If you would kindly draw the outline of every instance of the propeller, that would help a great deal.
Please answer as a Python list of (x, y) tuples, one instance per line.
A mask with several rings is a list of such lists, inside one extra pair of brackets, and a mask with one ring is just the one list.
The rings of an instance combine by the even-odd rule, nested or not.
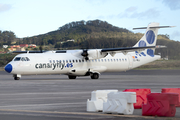
[(82, 44), (80, 44), (82, 51), (81, 55), (83, 56), (86, 61), (89, 60), (88, 54), (89, 56), (88, 51), (89, 48), (88, 41), (84, 41)]
[(87, 49), (83, 49), (83, 52), (81, 54), (85, 59), (86, 61), (90, 59), (88, 57), (89, 53), (88, 55), (88, 50)]

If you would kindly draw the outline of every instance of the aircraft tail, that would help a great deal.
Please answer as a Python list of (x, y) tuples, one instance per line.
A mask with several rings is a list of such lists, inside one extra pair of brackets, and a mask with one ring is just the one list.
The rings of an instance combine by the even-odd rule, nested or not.
[[(152, 46), (156, 46), (158, 32), (159, 28), (164, 28), (173, 27), (175, 26), (159, 26), (159, 23), (152, 22), (154, 23), (150, 23), (148, 26), (148, 27), (133, 28), (133, 30), (138, 29), (146, 29), (146, 31), (142, 38), (132, 47), (143, 47)], [(153, 55), (154, 57), (154, 53), (155, 49), (147, 49), (147, 54), (151, 55), (149, 56)]]
[(159, 27), (158, 29), (159, 25), (159, 23), (151, 23), (147, 26), (149, 27), (134, 28), (133, 29), (133, 30), (138, 29), (146, 29), (146, 31), (144, 35), (133, 47), (142, 47), (151, 46), (155, 46), (156, 44), (158, 31)]

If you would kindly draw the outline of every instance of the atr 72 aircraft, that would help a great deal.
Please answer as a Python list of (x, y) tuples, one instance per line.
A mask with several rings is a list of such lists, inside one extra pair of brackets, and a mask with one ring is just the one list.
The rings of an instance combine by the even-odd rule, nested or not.
[(146, 29), (146, 31), (142, 38), (132, 47), (124, 48), (115, 48), (95, 49), (73, 50), (68, 50), (48, 51), (41, 53), (33, 53), (26, 51), (26, 53), (15, 56), (14, 59), (5, 66), (5, 71), (12, 74), (15, 80), (19, 80), (21, 77), (21, 75), (45, 74), (61, 74), (68, 75), (69, 79), (76, 79), (77, 76), (89, 76), (93, 79), (98, 79), (101, 72), (115, 72), (126, 71), (140, 66), (153, 61), (160, 59), (160, 55), (154, 55), (155, 48), (157, 48), (156, 43), (157, 39), (158, 29), (161, 28), (174, 27), (172, 26), (159, 26), (159, 23), (150, 23), (147, 27), (135, 28), (133, 29)]

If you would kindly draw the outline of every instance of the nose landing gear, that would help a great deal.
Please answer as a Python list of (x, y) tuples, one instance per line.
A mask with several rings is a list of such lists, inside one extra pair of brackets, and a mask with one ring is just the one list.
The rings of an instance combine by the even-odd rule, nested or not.
[(15, 81), (16, 80), (20, 80), (21, 76), (22, 75), (13, 75)]

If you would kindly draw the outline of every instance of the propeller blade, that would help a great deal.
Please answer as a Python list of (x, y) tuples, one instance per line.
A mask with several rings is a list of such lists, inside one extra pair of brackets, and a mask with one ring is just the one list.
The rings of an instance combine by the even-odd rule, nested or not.
[(86, 59), (84, 60), (89, 60), (88, 56), (89, 54), (88, 55), (88, 50), (87, 49), (83, 49), (83, 51), (81, 55)]

